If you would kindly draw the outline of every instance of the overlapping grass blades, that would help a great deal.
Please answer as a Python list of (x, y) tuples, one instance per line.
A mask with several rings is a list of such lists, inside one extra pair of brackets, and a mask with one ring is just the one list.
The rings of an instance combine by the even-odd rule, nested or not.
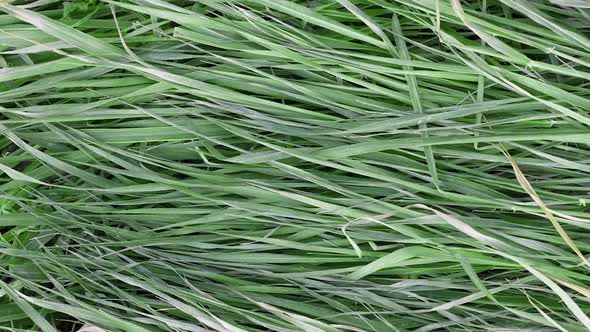
[(512, 0), (473, 2), (438, 0), (385, 1), (381, 0), (69, 1), (2, 1), (0, 20), (0, 286), (0, 328), (12, 331), (68, 331), (87, 324), (111, 331), (585, 331), (590, 330), (590, 277), (586, 254), (590, 249), (590, 191), (589, 6), (580, 0), (538, 1)]

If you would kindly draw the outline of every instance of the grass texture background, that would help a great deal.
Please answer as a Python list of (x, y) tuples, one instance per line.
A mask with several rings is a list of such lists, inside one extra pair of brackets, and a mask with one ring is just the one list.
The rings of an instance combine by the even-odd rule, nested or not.
[(590, 264), (586, 257), (590, 249), (590, 89), (590, 3), (584, 0), (478, 0), (310, 0), (174, 0), (0, 1), (0, 329), (11, 331), (72, 331), (87, 323), (110, 332), (201, 331), (377, 331), (588, 331), (590, 327)]

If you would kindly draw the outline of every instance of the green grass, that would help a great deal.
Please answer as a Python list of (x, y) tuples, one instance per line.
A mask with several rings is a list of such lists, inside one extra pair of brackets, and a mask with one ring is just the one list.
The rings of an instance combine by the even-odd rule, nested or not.
[(74, 331), (85, 324), (111, 331), (306, 331), (417, 331), (589, 331), (590, 302), (590, 176), (590, 8), (586, 1), (333, 0), (117, 1), (0, 1), (0, 222), (0, 329), (10, 331)]

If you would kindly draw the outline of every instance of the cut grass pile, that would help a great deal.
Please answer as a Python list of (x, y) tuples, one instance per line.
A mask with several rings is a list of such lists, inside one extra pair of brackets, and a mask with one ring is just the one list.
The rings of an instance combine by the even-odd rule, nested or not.
[(386, 0), (239, 0), (209, 1), (123, 0), (73, 1), (0, 1), (0, 317), (0, 328), (12, 331), (71, 331), (86, 323), (110, 331), (358, 331), (588, 331), (590, 327), (590, 265), (585, 256), (590, 250), (590, 89), (590, 5), (582, 0), (524, 1)]

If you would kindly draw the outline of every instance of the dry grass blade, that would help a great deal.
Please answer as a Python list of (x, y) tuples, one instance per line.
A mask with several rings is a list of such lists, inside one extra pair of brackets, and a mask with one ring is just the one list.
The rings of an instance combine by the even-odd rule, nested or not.
[(559, 234), (573, 251), (577, 254), (584, 264), (590, 267), (590, 263), (575, 244), (557, 220), (552, 212), (545, 204), (528, 181), (518, 165), (509, 153), (504, 147), (500, 146), (499, 149), (506, 157), (510, 162), (519, 183), (522, 187), (542, 210), (545, 215), (550, 221)]

